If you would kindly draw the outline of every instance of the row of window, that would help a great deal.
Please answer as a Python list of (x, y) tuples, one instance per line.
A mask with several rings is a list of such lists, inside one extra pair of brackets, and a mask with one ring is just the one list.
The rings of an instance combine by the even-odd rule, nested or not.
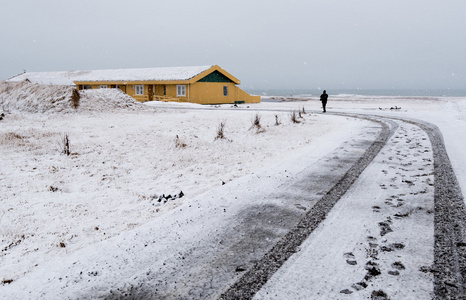
[[(177, 85), (177, 97), (186, 97), (186, 85)], [(135, 95), (144, 95), (144, 85), (135, 85)], [(224, 96), (228, 96), (228, 86), (223, 86), (223, 94)], [(100, 88), (108, 88), (108, 86), (106, 85), (100, 85)], [(89, 88), (91, 87), (89, 86), (84, 86), (84, 89)], [(165, 93), (165, 85), (164, 87), (164, 95)], [(118, 87), (120, 86), (115, 86)]]

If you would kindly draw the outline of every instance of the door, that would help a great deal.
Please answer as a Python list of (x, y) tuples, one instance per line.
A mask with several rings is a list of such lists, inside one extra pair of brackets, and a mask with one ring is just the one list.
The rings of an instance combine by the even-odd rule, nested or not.
[(148, 85), (148, 100), (151, 101), (153, 100), (154, 90), (154, 85)]

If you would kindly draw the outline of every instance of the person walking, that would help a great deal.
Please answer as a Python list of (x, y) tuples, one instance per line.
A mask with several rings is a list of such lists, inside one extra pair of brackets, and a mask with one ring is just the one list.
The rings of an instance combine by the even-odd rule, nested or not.
[(328, 93), (327, 95), (326, 90), (324, 90), (322, 95), (320, 96), (320, 100), (322, 103), (323, 111), (325, 114), (326, 110), (326, 106), (328, 98)]

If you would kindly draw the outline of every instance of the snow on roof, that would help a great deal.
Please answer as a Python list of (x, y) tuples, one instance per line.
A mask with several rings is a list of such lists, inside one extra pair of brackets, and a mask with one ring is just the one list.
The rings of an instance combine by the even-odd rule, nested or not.
[(75, 85), (73, 81), (68, 78), (64, 78), (36, 77), (28, 77), (28, 80), (32, 83), (36, 83), (48, 85), (54, 85), (69, 86), (73, 86)]
[(192, 66), (190, 67), (174, 67), (152, 68), (126, 69), (95, 70), (85, 71), (73, 71), (51, 72), (27, 72), (9, 79), (9, 81), (22, 81), (27, 79), (32, 82), (42, 83), (45, 81), (50, 84), (56, 84), (63, 85), (63, 80), (66, 80), (74, 82), (103, 81), (169, 81), (188, 80), (211, 68), (213, 66)]

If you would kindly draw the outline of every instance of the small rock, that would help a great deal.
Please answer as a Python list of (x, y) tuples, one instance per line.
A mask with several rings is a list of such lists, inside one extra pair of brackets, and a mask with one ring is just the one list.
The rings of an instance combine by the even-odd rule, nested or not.
[(388, 271), (388, 274), (395, 276), (398, 276), (400, 273), (397, 271)]
[(353, 292), (352, 291), (348, 289), (343, 289), (345, 290), (341, 290), (340, 293), (345, 294), (352, 294)]
[(13, 281), (13, 279), (3, 279), (2, 282), (2, 284), (11, 284)]

